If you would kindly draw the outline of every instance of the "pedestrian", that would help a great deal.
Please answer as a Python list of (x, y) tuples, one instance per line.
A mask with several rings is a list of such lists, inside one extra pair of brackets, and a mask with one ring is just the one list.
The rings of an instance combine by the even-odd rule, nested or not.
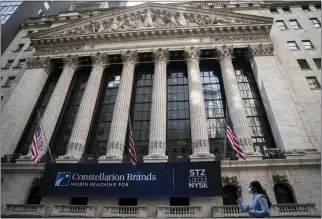
[(249, 213), (250, 216), (254, 218), (260, 218), (269, 217), (270, 215), (270, 211), (271, 203), (269, 198), (266, 192), (258, 181), (252, 181), (249, 186), (248, 193), (252, 195), (253, 195), (252, 202), (248, 205), (244, 205), (241, 196), (241, 190), (238, 191), (238, 198), (237, 202), (241, 212), (245, 212)]

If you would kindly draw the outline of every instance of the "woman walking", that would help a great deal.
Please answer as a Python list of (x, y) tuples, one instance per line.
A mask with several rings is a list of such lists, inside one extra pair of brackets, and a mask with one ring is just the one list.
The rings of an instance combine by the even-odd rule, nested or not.
[(238, 198), (237, 202), (242, 213), (246, 212), (249, 213), (250, 216), (254, 218), (260, 218), (269, 217), (270, 215), (270, 211), (271, 203), (268, 196), (267, 195), (266, 191), (262, 188), (261, 184), (257, 181), (252, 181), (249, 186), (248, 193), (252, 195), (253, 195), (253, 199), (249, 205), (244, 205), (242, 200), (241, 197), (241, 192), (239, 189), (238, 194)]

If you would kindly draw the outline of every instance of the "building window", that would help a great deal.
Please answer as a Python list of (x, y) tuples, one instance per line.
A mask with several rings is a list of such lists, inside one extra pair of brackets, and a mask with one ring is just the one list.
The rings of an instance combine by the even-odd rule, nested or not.
[(36, 121), (37, 115), (37, 111), (38, 109), (41, 116), (42, 116), (49, 101), (60, 75), (60, 72), (63, 70), (60, 68), (56, 68), (56, 71), (52, 72), (48, 78), (37, 101), (36, 105), (29, 119), (17, 146), (14, 153), (17, 155), (21, 154), (25, 154), (28, 152), (30, 144), (31, 144), (35, 128)]
[(283, 7), (282, 9), (284, 13), (291, 13), (291, 11), (289, 7)]
[(277, 20), (276, 22), (280, 30), (286, 30), (287, 28), (287, 27), (284, 21), (282, 20)]
[(301, 29), (301, 27), (297, 20), (295, 18), (294, 20), (290, 20), (291, 25), (293, 28), (294, 29)]
[(137, 206), (137, 200), (138, 202), (137, 198), (120, 198), (119, 201), (119, 206)]
[(317, 4), (313, 6), (315, 7), (317, 11), (321, 11), (321, 4)]
[(14, 61), (15, 60), (8, 60), (6, 64), (3, 68), (4, 69), (9, 69), (12, 65)]
[(70, 201), (70, 204), (73, 205), (87, 205), (88, 201), (88, 197), (72, 197)]
[(40, 8), (38, 11), (38, 15), (40, 16), (44, 16), (44, 13), (42, 9)]
[[(4, 179), (4, 177), (1, 177), (1, 185), (3, 185)], [(1, 101), (2, 99), (4, 97), (1, 97)]]
[(174, 198), (170, 198), (170, 206), (188, 206), (190, 205), (190, 201), (189, 198), (183, 197), (178, 197)]
[(167, 146), (166, 153), (168, 156), (169, 162), (178, 161), (189, 161), (189, 157), (191, 153), (191, 141), (190, 126), (189, 95), (187, 74), (187, 70), (185, 62), (175, 61), (171, 62), (167, 65), (168, 81), (167, 88), (168, 92), (167, 105)]
[(309, 65), (306, 60), (307, 59), (297, 59), (297, 61), (299, 65), (302, 70), (310, 70), (311, 69)]
[[(71, 133), (73, 129), (77, 113), (84, 93), (91, 68), (86, 66), (86, 67), (80, 69), (75, 72), (73, 79), (69, 88), (68, 94), (62, 109), (59, 120), (57, 122), (53, 136), (49, 144), (54, 159), (60, 156), (65, 154), (67, 145), (69, 141)], [(45, 159), (48, 159), (47, 153)]]
[(22, 68), (24, 65), (26, 61), (26, 59), (20, 59), (19, 62), (15, 67), (16, 68)]
[(308, 5), (302, 5), (301, 7), (303, 11), (307, 12), (311, 11)]
[(39, 186), (37, 186), (33, 188), (30, 193), (28, 197), (26, 205), (27, 204), (40, 204), (42, 197), (37, 195), (39, 191)]
[(252, 139), (255, 151), (262, 152), (264, 155), (264, 150), (271, 148), (276, 148), (274, 140), (263, 103), (253, 73), (250, 63), (246, 61), (246, 57), (241, 56), (233, 59), (233, 64), (240, 91), (244, 105), (247, 117), (252, 134)]
[(321, 26), (321, 25), (320, 21), (316, 18), (310, 18), (311, 21), (315, 28), (320, 28)]
[(103, 83), (100, 89), (98, 99), (94, 113), (90, 130), (89, 135), (87, 146), (84, 154), (86, 158), (93, 157), (94, 160), (96, 160), (102, 155), (106, 154), (106, 146), (108, 141), (115, 103), (118, 89), (120, 82), (122, 67), (121, 65), (111, 65), (108, 70), (108, 72), (104, 72), (103, 79), (102, 78)]
[(223, 187), (224, 192), (225, 196), (223, 196), (223, 205), (238, 205), (237, 202), (238, 196), (237, 194), (238, 188), (232, 185), (227, 185)]
[(306, 77), (307, 80), (312, 90), (313, 89), (321, 89), (321, 86), (319, 82), (315, 76), (311, 76), (313, 77)]
[(315, 63), (318, 69), (321, 69), (321, 58), (313, 58), (313, 60)]
[(1, 96), (1, 101), (4, 97), (5, 96)]
[[(132, 129), (133, 139), (135, 146), (136, 153), (138, 162), (143, 162), (143, 157), (148, 154), (148, 150), (150, 129), (150, 125), (151, 105), (152, 101), (153, 79), (154, 65), (150, 63), (145, 64), (143, 63), (137, 66), (135, 70), (132, 92), (130, 111), (131, 129)], [(129, 140), (128, 138), (129, 134), (129, 129), (126, 138), (126, 142), (124, 152), (124, 161), (130, 162), (129, 152), (128, 154)]]
[(306, 50), (314, 49), (314, 47), (310, 40), (302, 40), (303, 45)]
[(287, 185), (278, 183), (274, 187), (274, 191), (277, 203), (278, 204), (291, 204), (295, 203), (295, 199), (293, 195), (292, 189)]
[(49, 3), (46, 1), (44, 3), (44, 7), (45, 7), (47, 11), (50, 7)]
[(15, 79), (15, 76), (9, 76), (7, 81), (5, 85), (1, 87), (7, 87), (7, 88), (11, 87), (12, 83)]
[(288, 46), (291, 51), (298, 50), (299, 50), (299, 48), (296, 42), (294, 41), (288, 41), (287, 44), (288, 42)]
[[(208, 128), (208, 135), (210, 142), (210, 151), (217, 156), (221, 157), (220, 156), (223, 152), (224, 148), (225, 130), (225, 98), (223, 92), (223, 86), (221, 76), (221, 70), (219, 64), (213, 64), (213, 62), (209, 60), (200, 60), (200, 69), (201, 67), (200, 75), (203, 89), (204, 101), (207, 122)], [(229, 145), (227, 148), (227, 154), (231, 155), (231, 148)], [(234, 158), (234, 156), (229, 156), (229, 157)]]
[(20, 52), (22, 49), (24, 45), (25, 44), (19, 44), (16, 50), (12, 51), (15, 52)]
[(278, 12), (277, 8), (273, 7), (271, 7), (270, 10), (271, 13), (274, 14), (278, 14)]

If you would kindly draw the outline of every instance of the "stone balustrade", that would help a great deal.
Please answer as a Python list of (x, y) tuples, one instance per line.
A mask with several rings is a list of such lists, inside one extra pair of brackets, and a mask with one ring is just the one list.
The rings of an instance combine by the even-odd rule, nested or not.
[(280, 217), (284, 217), (303, 216), (318, 216), (318, 214), (315, 204), (275, 204), (277, 205), (273, 205), (271, 209), (271, 216), (274, 217), (278, 216)]
[(54, 205), (54, 208), (52, 213), (51, 214), (52, 217), (95, 217), (95, 206), (87, 205)]
[(5, 214), (6, 216), (13, 217), (36, 217), (45, 217), (46, 211), (47, 211), (47, 207), (45, 205), (31, 204), (7, 204), (7, 211)]
[(147, 216), (147, 207), (145, 206), (114, 206), (106, 205), (105, 207), (104, 205), (104, 209), (103, 213), (101, 217), (116, 218), (114, 217), (133, 218), (146, 218)]
[[(276, 204), (271, 206), (271, 217), (290, 217), (309, 216), (318, 216), (319, 212), (318, 214), (315, 204)], [(227, 205), (223, 206), (213, 206), (212, 210), (213, 212), (213, 218), (222, 218), (241, 217), (249, 217), (248, 213), (241, 213), (238, 206), (236, 205)]]
[(247, 217), (250, 215), (247, 213), (241, 213), (238, 206), (236, 205), (225, 205), (223, 206), (213, 206), (212, 210), (213, 212), (213, 217), (216, 218), (233, 217)]
[(201, 210), (201, 206), (158, 206), (157, 213), (157, 218), (201, 218), (202, 216)]

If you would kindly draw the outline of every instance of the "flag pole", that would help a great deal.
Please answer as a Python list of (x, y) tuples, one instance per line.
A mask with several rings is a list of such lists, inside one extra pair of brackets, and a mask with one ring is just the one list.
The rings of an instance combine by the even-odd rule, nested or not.
[(43, 132), (45, 143), (48, 149), (48, 151), (50, 155), (52, 162), (53, 164), (54, 162), (50, 148), (47, 142), (46, 136), (44, 130), (42, 123), (42, 121), (40, 115), (39, 110), (37, 110), (37, 115), (40, 122), (41, 130), (42, 128)]
[(227, 136), (227, 124), (228, 108), (228, 104), (226, 100), (225, 113), (225, 126), (224, 128), (225, 132), (224, 130), (225, 135), (224, 140), (224, 147), (223, 158), (227, 157), (226, 156), (226, 152)]

